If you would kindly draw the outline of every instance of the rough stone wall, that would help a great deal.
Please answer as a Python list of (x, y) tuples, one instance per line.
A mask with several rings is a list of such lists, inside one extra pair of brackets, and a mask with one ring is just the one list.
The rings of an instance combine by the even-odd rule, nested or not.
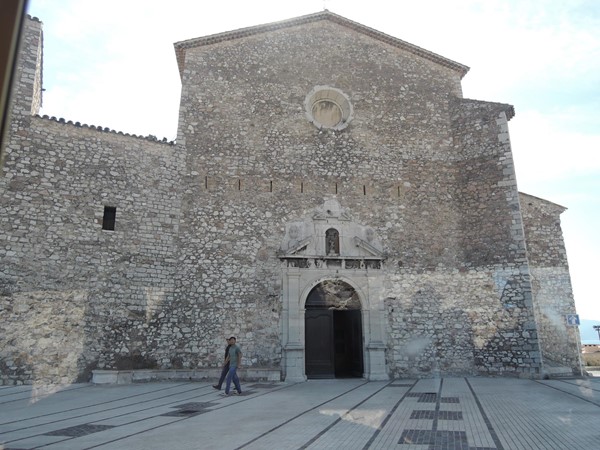
[[(34, 60), (41, 54), (41, 23), (27, 19), (24, 49), (19, 64), (12, 123), (0, 185), (0, 206), (3, 212), (0, 221), (0, 257), (2, 264), (0, 275), (0, 332), (3, 344), (0, 348), (3, 382), (39, 380), (66, 381), (87, 380), (90, 369), (131, 365), (135, 361), (163, 363), (176, 353), (166, 336), (179, 334), (175, 324), (158, 322), (163, 308), (169, 310), (174, 287), (173, 278), (177, 261), (176, 242), (180, 210), (179, 179), (183, 161), (173, 145), (107, 131), (101, 128), (30, 115), (37, 101), (37, 84), (41, 76), (41, 61)], [(101, 230), (104, 206), (117, 207), (115, 231)]]
[[(168, 306), (174, 288), (173, 277), (177, 262), (176, 241), (180, 209), (178, 173), (182, 165), (173, 145), (148, 141), (33, 116), (27, 132), (28, 144), (16, 152), (13, 145), (7, 147), (4, 175), (0, 180), (0, 203), (4, 212), (0, 228), (0, 256), (3, 262), (0, 284), (4, 308), (0, 312), (4, 338), (10, 340), (22, 334), (30, 310), (17, 305), (25, 298), (36, 298), (49, 305), (49, 311), (73, 311), (73, 320), (69, 321), (59, 315), (48, 315), (46, 325), (54, 330), (50, 335), (76, 333), (78, 339), (70, 339), (63, 345), (57, 342), (63, 351), (72, 344), (74, 353), (80, 354), (77, 370), (67, 375), (84, 377), (91, 368), (113, 367), (121, 360), (129, 360), (134, 348), (144, 355), (150, 342), (162, 342), (165, 358), (174, 351), (162, 336), (178, 333), (166, 324), (157, 324), (155, 315)], [(102, 230), (104, 206), (116, 207), (115, 231)], [(45, 327), (31, 327), (32, 340), (37, 333), (50, 338)], [(13, 370), (2, 373), (12, 378)], [(10, 352), (10, 347), (4, 347), (2, 351)]]
[[(509, 106), (460, 100), (459, 76), (453, 71), (324, 20), (304, 26), (186, 50), (178, 143), (185, 143), (190, 188), (184, 197), (182, 241), (191, 242), (199, 224), (205, 228), (204, 240), (186, 246), (181, 251), (204, 256), (202, 274), (211, 284), (210, 301), (224, 312), (220, 324), (214, 324), (215, 340), (223, 328), (242, 335), (251, 354), (274, 355), (258, 348), (255, 329), (277, 349), (279, 330), (272, 325), (252, 327), (260, 313), (259, 298), (277, 298), (279, 291), (276, 251), (285, 231), (281, 225), (308, 214), (325, 199), (334, 196), (359, 222), (372, 227), (381, 238), (387, 254), (385, 266), (390, 336), (388, 362), (392, 374), (430, 374), (434, 365), (444, 372), (535, 374), (540, 363), (516, 188), (506, 124)], [(319, 130), (308, 121), (302, 105), (307, 94), (318, 85), (331, 85), (348, 95), (354, 106), (354, 120), (343, 131)], [(411, 372), (402, 352), (416, 339), (435, 343), (419, 349), (420, 368)], [(444, 306), (446, 294), (455, 300), (456, 308)], [(197, 267), (191, 262), (182, 272), (191, 274)], [(213, 215), (220, 219), (212, 226), (204, 218)], [(277, 364), (277, 359), (269, 355), (263, 362)], [(273, 302), (273, 320), (277, 319), (277, 302)], [(234, 275), (222, 277), (224, 268)], [(489, 320), (498, 321), (490, 330)], [(448, 280), (443, 288), (438, 280)]]
[(525, 303), (519, 286), (510, 293), (506, 292), (504, 280), (508, 278), (518, 279), (520, 274), (516, 270), (514, 274), (498, 271), (481, 270), (434, 272), (422, 275), (401, 273), (392, 278), (394, 288), (389, 290), (386, 304), (391, 342), (391, 351), (388, 355), (388, 364), (393, 375), (397, 377), (449, 374), (532, 375), (532, 367), (539, 367), (540, 357), (536, 339), (535, 322), (524, 322), (529, 308)]
[(579, 355), (580, 343), (578, 327), (567, 325), (566, 315), (576, 313), (564, 241), (560, 224), (560, 215), (566, 208), (536, 197), (520, 193), (520, 199), (527, 243), (527, 250), (531, 273), (535, 311), (538, 324), (543, 360), (550, 365), (558, 365), (572, 368), (575, 374), (581, 371)]
[[(373, 228), (387, 256), (380, 272), (387, 336), (386, 362), (391, 376), (423, 376), (456, 373), (535, 375), (541, 366), (521, 217), (507, 130), (510, 106), (461, 99), (459, 72), (327, 20), (186, 49), (177, 144), (163, 143), (95, 127), (36, 116), (36, 83), (41, 79), (40, 22), (29, 21), (20, 82), (3, 176), (0, 180), (0, 204), (5, 212), (0, 220), (0, 367), (3, 383), (86, 380), (93, 368), (187, 368), (219, 366), (225, 336), (238, 335), (246, 365), (279, 367), (282, 356), (282, 264), (277, 253), (284, 238), (286, 224), (306, 217), (333, 196), (357, 223)], [(306, 117), (304, 98), (316, 86), (334, 86), (349, 97), (354, 109), (352, 122), (342, 131), (315, 128)], [(117, 207), (115, 231), (101, 230), (104, 206)]]

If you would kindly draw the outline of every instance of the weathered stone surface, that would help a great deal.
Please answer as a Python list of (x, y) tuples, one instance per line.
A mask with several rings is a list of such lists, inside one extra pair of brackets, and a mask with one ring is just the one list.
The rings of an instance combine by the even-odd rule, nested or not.
[[(315, 285), (339, 278), (356, 290), (361, 309), (365, 376), (372, 379), (452, 373), (540, 376), (545, 355), (575, 368), (576, 336), (562, 322), (551, 326), (547, 310), (561, 314), (574, 311), (562, 235), (552, 228), (561, 213), (542, 201), (531, 209), (520, 204), (506, 122), (514, 115), (510, 105), (462, 99), (460, 83), (466, 67), (325, 12), (280, 25), (175, 44), (183, 83), (177, 143), (169, 143), (36, 115), (41, 97), (41, 23), (28, 19), (12, 109), (13, 116), (0, 188), (0, 343), (0, 370), (3, 383), (88, 380), (92, 370), (209, 369), (220, 367), (225, 336), (236, 335), (244, 353), (245, 366), (278, 368), (291, 379), (304, 379), (304, 302)], [(322, 85), (352, 105), (343, 105), (344, 127), (315, 126), (307, 117), (306, 98)], [(104, 207), (116, 207), (115, 231), (102, 230)], [(333, 255), (325, 243), (329, 227), (341, 233)]]

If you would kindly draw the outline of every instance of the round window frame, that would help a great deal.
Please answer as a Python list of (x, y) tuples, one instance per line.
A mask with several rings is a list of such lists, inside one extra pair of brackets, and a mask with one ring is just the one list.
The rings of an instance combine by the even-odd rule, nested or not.
[[(315, 86), (307, 95), (304, 102), (306, 117), (313, 125), (319, 129), (344, 130), (349, 124), (353, 117), (353, 108), (349, 98), (345, 93), (338, 89), (330, 86)], [(332, 103), (338, 107), (341, 112), (341, 119), (336, 125), (331, 126), (321, 123), (313, 114), (313, 109), (317, 103), (326, 101)]]

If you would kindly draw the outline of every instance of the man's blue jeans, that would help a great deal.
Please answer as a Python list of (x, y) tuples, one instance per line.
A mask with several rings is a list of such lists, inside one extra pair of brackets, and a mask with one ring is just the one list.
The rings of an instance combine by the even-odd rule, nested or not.
[(226, 380), (225, 394), (229, 395), (232, 380), (239, 394), (241, 394), (242, 393), (238, 376), (237, 375), (237, 366), (233, 364), (231, 364), (227, 375)]
[(229, 371), (230, 365), (229, 363), (228, 363), (223, 366), (221, 374), (218, 382), (216, 386), (218, 386), (219, 391), (220, 390), (225, 379)]

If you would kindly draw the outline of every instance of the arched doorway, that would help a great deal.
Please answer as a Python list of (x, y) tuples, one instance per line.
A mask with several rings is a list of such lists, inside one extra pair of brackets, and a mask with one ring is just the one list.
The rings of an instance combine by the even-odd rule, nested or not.
[(353, 287), (341, 280), (328, 280), (320, 283), (312, 289), (307, 298), (305, 305), (305, 373), (308, 378), (332, 378), (363, 377), (363, 343), (361, 305), (357, 294)]

